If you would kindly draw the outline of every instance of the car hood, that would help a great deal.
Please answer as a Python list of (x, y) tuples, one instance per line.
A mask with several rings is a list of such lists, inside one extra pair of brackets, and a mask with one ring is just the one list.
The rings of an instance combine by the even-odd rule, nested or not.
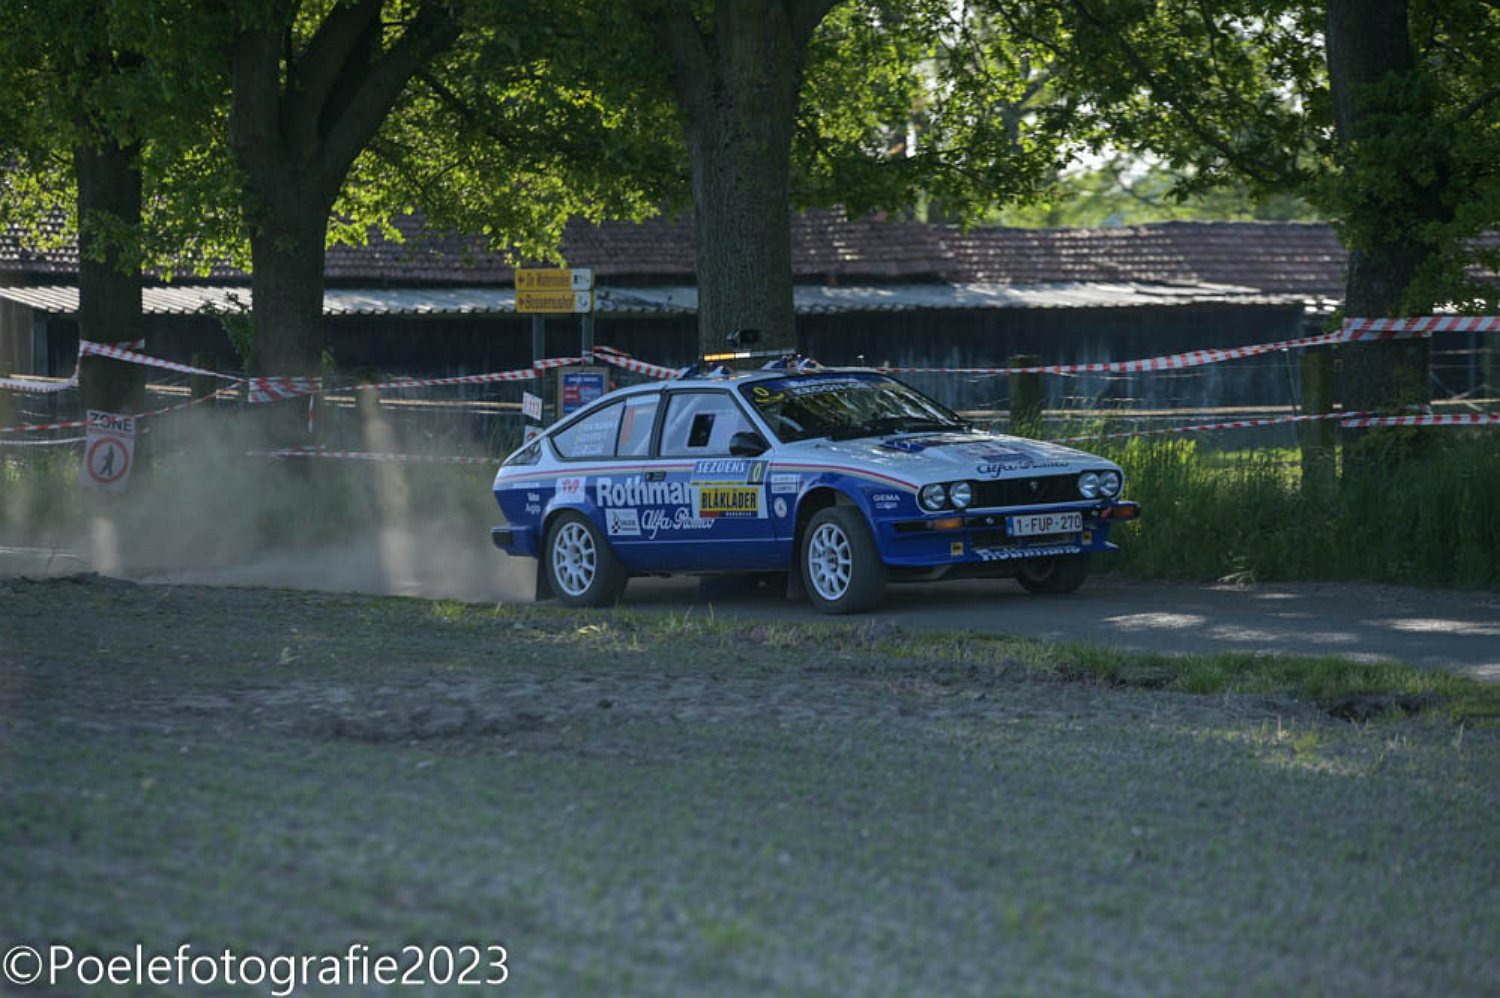
[(881, 471), (917, 484), (965, 479), (989, 480), (1055, 474), (1109, 468), (1118, 470), (1118, 465), (1089, 453), (1053, 443), (1005, 435), (981, 433), (935, 433), (931, 432), (835, 441), (824, 438), (799, 442), (781, 447), (781, 454), (796, 460), (848, 463)]

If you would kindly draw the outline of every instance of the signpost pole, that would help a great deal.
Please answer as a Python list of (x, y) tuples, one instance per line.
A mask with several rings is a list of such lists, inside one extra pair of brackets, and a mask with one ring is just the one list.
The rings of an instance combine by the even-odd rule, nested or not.
[[(531, 321), (532, 356), (533, 364), (545, 358), (545, 345), (546, 318), (545, 314), (532, 314)], [(548, 378), (540, 378), (541, 384), (538, 388), (538, 393), (543, 399), (544, 410), (542, 414), (545, 418), (545, 411)], [(541, 421), (546, 426), (547, 421), (544, 417)]]

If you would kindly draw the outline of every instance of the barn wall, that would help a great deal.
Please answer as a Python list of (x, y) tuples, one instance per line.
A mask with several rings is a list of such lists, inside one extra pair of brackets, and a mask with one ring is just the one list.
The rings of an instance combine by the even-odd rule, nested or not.
[[(1014, 355), (1033, 354), (1045, 364), (1072, 364), (1139, 359), (1194, 350), (1261, 343), (1305, 335), (1303, 311), (1298, 307), (1195, 306), (1170, 308), (1014, 309), (959, 313), (943, 312), (805, 316), (798, 321), (805, 352), (826, 364), (866, 363), (875, 366), (916, 367), (1001, 367)], [(1285, 404), (1290, 394), (1287, 358), (1279, 354), (1203, 367), (1189, 373), (1110, 376), (1046, 377), (1047, 406), (1072, 408), (1096, 402), (1145, 406), (1194, 405)], [(1005, 407), (1007, 392), (1006, 377), (909, 374), (902, 378), (955, 408)]]

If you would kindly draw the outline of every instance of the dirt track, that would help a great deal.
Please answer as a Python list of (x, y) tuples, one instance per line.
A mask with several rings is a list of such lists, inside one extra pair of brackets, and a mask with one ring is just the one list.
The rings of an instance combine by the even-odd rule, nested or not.
[[(1362, 661), (1394, 660), (1500, 682), (1500, 593), (1325, 582), (1247, 585), (1139, 582), (1098, 575), (1073, 596), (1037, 599), (1010, 581), (948, 583), (893, 587), (883, 608), (872, 616), (911, 628), (967, 630), (1109, 645), (1134, 650), (1170, 653), (1242, 652), (1344, 657)], [(117, 573), (136, 580), (201, 584), (260, 585), (464, 599), (475, 602), (524, 603), (533, 589), (534, 562), (503, 557), (478, 539), (466, 546), (448, 539), (439, 551), (423, 539), (394, 534), (355, 549), (244, 559), (230, 565), (160, 570), (147, 565)], [(716, 612), (746, 619), (794, 621), (819, 618), (805, 602), (789, 602), (766, 590), (728, 592), (687, 579), (631, 581), (625, 606), (682, 613), (710, 599)], [(48, 549), (0, 547), (0, 575), (64, 575), (99, 568), (86, 554)]]

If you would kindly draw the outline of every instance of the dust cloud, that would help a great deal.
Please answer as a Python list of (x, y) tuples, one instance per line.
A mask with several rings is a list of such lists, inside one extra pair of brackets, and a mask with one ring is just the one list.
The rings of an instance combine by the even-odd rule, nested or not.
[[(91, 571), (140, 582), (262, 586), (503, 602), (529, 601), (534, 593), (535, 562), (503, 555), (490, 545), (489, 528), (502, 521), (489, 487), (501, 453), (481, 454), (494, 463), (460, 465), (269, 457), (267, 420), (254, 410), (185, 412), (157, 424), (140, 442), (141, 452), (125, 493), (93, 493), (78, 488), (76, 450), (39, 456), (0, 453), (0, 574), (39, 577)], [(473, 441), (401, 433), (377, 404), (363, 404), (346, 416), (345, 433), (333, 446), (368, 452), (422, 454), (480, 453)]]

